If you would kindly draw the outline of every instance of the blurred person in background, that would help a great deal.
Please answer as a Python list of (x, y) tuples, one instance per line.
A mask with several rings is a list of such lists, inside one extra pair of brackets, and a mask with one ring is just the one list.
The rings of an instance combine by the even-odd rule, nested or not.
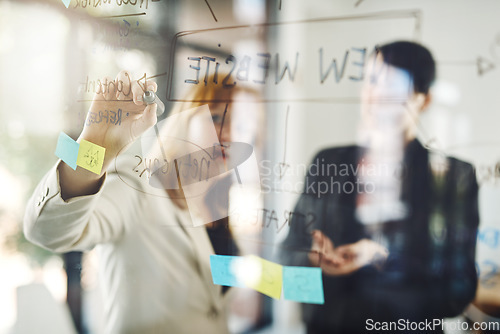
[(302, 311), (308, 334), (382, 332), (392, 322), (389, 332), (426, 333), (442, 333), (442, 326), (411, 328), (422, 323), (459, 315), (473, 299), (476, 291), (475, 247), (478, 223), (478, 187), (473, 166), (466, 162), (429, 151), (415, 138), (418, 118), (431, 102), (430, 87), (435, 78), (435, 63), (431, 54), (424, 46), (413, 42), (399, 41), (377, 47), (367, 63), (361, 97), (361, 123), (359, 131), (359, 145), (331, 148), (319, 152), (313, 160), (305, 183), (306, 187), (298, 202), (294, 211), (315, 211), (316, 221), (308, 226), (298, 221), (291, 220), (289, 234), (283, 244), (282, 260), (285, 265), (303, 265), (321, 267), (323, 274), (325, 305), (302, 304)]

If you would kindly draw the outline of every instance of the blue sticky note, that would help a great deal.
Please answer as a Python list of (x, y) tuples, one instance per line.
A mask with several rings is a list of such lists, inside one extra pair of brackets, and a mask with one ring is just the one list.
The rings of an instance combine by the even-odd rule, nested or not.
[(305, 303), (324, 304), (324, 295), (321, 268), (302, 267), (292, 266), (287, 266), (283, 268), (283, 287), (284, 299)]
[(56, 150), (55, 154), (64, 162), (74, 170), (76, 170), (77, 164), (76, 165), (79, 148), (79, 144), (66, 134), (61, 132), (58, 139)]
[(236, 275), (235, 270), (235, 262), (241, 258), (237, 256), (215, 255), (210, 255), (210, 263), (213, 283), (219, 285), (239, 287), (244, 287), (243, 283), (239, 282)]

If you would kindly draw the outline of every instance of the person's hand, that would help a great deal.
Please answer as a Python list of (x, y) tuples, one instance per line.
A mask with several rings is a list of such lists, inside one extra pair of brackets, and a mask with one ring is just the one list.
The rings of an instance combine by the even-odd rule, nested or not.
[(312, 265), (320, 267), (325, 274), (333, 276), (347, 275), (352, 273), (367, 265), (372, 264), (377, 265), (384, 261), (388, 255), (387, 250), (379, 244), (369, 239), (363, 239), (355, 243), (334, 247), (332, 241), (320, 231), (314, 230), (312, 236), (313, 240), (311, 250), (308, 257)]
[(149, 128), (156, 124), (156, 104), (144, 105), (142, 99), (143, 93), (147, 90), (152, 90), (156, 92), (158, 86), (153, 82), (140, 82), (132, 80), (130, 73), (126, 71), (121, 71), (114, 80), (108, 77), (102, 79), (101, 83), (97, 88), (97, 92), (87, 115), (84, 127), (78, 141), (84, 139), (102, 147), (106, 148), (105, 159), (105, 163), (103, 167), (103, 173), (105, 170), (105, 166), (120, 153), (124, 151), (130, 144)]
[(474, 305), (482, 311), (492, 316), (500, 318), (500, 274), (496, 274), (492, 275), (488, 274), (487, 278), (480, 279), (478, 284), (475, 298), (472, 304)]

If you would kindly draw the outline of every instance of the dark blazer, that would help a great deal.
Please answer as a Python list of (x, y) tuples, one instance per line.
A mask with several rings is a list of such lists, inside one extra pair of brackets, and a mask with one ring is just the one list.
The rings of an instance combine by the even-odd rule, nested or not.
[[(394, 322), (400, 326), (390, 332), (405, 332), (406, 320), (417, 322), (455, 316), (461, 313), (474, 297), (477, 283), (477, 276), (475, 268), (475, 244), (479, 220), (477, 199), (478, 187), (473, 167), (468, 163), (449, 157), (444, 158), (445, 173), (438, 174), (434, 173), (429, 162), (431, 154), (415, 139), (406, 146), (404, 157), (404, 168), (401, 176), (402, 186), (401, 198), (409, 211), (405, 219), (385, 223), (383, 232), (388, 242), (389, 256), (382, 270), (367, 266), (350, 275), (338, 277), (323, 275), (325, 305), (302, 304), (303, 318), (309, 329), (319, 333), (351, 333), (380, 332), (366, 329), (376, 322)], [(338, 193), (338, 184), (356, 183), (356, 175), (336, 172), (336, 176), (313, 172), (308, 174), (305, 181), (305, 188), (296, 205), (295, 212), (315, 212), (316, 218), (310, 225), (292, 218), (290, 222), (290, 232), (283, 244), (281, 259), (284, 265), (310, 265), (307, 257), (311, 244), (310, 232), (314, 229), (319, 229), (331, 239), (335, 246), (352, 243), (370, 236), (365, 227), (355, 216), (357, 191), (351, 191), (350, 184)], [(324, 149), (312, 161), (320, 167), (345, 164), (355, 168), (364, 149), (357, 146)], [(318, 191), (317, 182), (326, 182), (331, 185), (333, 180), (337, 186), (327, 193)], [(431, 332), (428, 327), (421, 331), (406, 331), (424, 333), (428, 332), (441, 333), (440, 329)]]

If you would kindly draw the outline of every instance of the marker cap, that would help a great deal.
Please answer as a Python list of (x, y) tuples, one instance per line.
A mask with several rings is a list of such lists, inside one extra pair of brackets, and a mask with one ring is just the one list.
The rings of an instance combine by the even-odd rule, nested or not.
[(145, 91), (143, 95), (143, 102), (148, 105), (155, 103), (157, 104), (157, 117), (163, 114), (165, 107), (163, 103), (153, 91)]

